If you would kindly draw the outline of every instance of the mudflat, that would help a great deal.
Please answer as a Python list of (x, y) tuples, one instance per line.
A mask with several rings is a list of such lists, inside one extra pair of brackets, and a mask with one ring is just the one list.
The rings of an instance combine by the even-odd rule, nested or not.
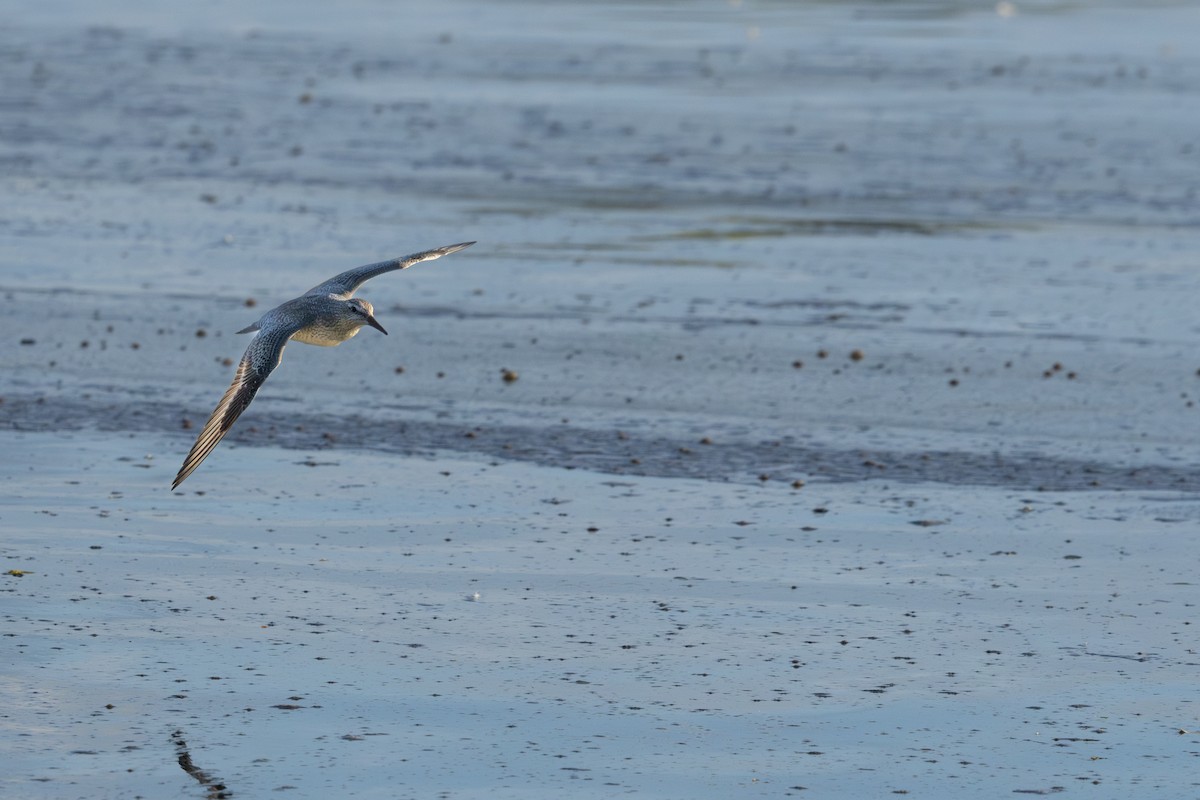
[[(961, 792), (1187, 796), (1196, 790), (1194, 560), (1198, 532), (1197, 170), (1193, 169), (1200, 63), (1187, 48), (1200, 14), (1190, 6), (1056, 8), (905, 3), (865, 6), (480, 3), (455, 0), (421, 12), (378, 2), (335, 14), (321, 4), (219, 4), (171, 15), (134, 1), (62, 14), (21, 3), (0, 18), (0, 453), (4, 660), (0, 793), (23, 797), (184, 796), (506, 797), (961, 796)], [(229, 436), (175, 494), (169, 481), (230, 379), (247, 340), (233, 334), (271, 307), (345, 268), (471, 238), (471, 250), (363, 286), (390, 337), (368, 330), (334, 350), (294, 344)]]

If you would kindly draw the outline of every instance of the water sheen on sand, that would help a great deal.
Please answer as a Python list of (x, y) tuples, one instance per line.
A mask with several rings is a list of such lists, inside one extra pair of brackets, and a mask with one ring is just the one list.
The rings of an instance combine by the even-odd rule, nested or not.
[[(0, 521), (7, 662), (0, 688), (0, 794), (24, 797), (261, 796), (274, 790), (315, 797), (842, 797), (1087, 792), (1100, 796), (1193, 796), (1198, 779), (1191, 594), (1200, 486), (1195, 298), (1200, 297), (1198, 9), (1192, 4), (637, 2), (215, 2), (175, 7), (123, 0), (113, 3), (8, 3), (0, 13)], [(167, 491), (174, 470), (229, 379), (246, 340), (233, 334), (271, 307), (343, 268), (467, 238), (475, 248), (363, 287), (390, 337), (363, 335), (334, 352), (295, 346), (223, 445), (177, 495)]]

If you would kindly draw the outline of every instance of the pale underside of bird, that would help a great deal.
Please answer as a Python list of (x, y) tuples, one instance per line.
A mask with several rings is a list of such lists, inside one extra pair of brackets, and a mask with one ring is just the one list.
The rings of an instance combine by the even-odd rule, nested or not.
[(335, 346), (354, 336), (363, 325), (372, 326), (386, 335), (386, 331), (375, 318), (370, 302), (352, 296), (364, 282), (383, 273), (399, 270), (464, 249), (475, 242), (463, 242), (347, 270), (267, 312), (257, 322), (237, 332), (254, 334), (237, 368), (234, 379), (210, 417), (184, 461), (172, 484), (174, 490), (194, 471), (226, 434), (252, 400), (263, 383), (280, 362), (284, 348), (289, 340), (321, 346)]

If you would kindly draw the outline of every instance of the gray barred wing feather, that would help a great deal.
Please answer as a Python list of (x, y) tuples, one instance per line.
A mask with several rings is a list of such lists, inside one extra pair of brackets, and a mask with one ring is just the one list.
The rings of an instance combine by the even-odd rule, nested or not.
[(173, 491), (192, 473), (217, 445), (248, 406), (263, 383), (280, 362), (282, 353), (290, 335), (264, 335), (260, 332), (255, 335), (240, 361), (232, 383), (211, 415), (183, 463), (172, 484)]
[(402, 270), (421, 262), (433, 260), (466, 248), (476, 242), (465, 242), (433, 249), (402, 257), (350, 269), (310, 289), (306, 294), (336, 295), (347, 299), (367, 280), (390, 271)]

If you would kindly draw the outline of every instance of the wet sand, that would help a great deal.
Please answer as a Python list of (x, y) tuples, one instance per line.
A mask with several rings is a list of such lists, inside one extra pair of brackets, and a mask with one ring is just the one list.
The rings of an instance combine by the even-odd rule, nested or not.
[(999, 489), (847, 483), (807, 487), (800, 501), (790, 488), (672, 478), (617, 479), (592, 472), (460, 459), (235, 447), (203, 496), (170, 496), (156, 490), (164, 471), (141, 448), (168, 449), (168, 438), (6, 433), (5, 447), (6, 566), (27, 572), (7, 579), (5, 628), (12, 654), (5, 703), (6, 792), (26, 797), (158, 796), (183, 793), (192, 779), (175, 763), (180, 740), (195, 767), (239, 797), (290, 787), (302, 796), (418, 797), (705, 796), (880, 796), (897, 791), (944, 797), (948, 787), (994, 793), (1088, 790), (1103, 795), (1186, 792), (1193, 775), (1193, 564), (1199, 510), (1192, 494), (1104, 492), (1019, 494)]
[[(1199, 21), (1191, 6), (1047, 8), (733, 4), (710, 7), (447, 3), (427, 15), (372, 2), (335, 17), (319, 5), (215, 5), (174, 16), (129, 2), (63, 15), (32, 6), (0, 15), (0, 260), (0, 551), (5, 555), (0, 793), (23, 797), (178, 796), (514, 797), (961, 796), (961, 792), (1189, 796), (1197, 785), (1192, 582), (1200, 484), (1194, 303), (1200, 288), (1193, 136), (1200, 65), (1182, 36)], [(464, 239), (480, 240), (471, 250), (364, 287), (390, 337), (367, 332), (335, 350), (294, 345), (231, 435), (176, 494), (167, 486), (246, 344), (233, 333), (273, 305), (349, 266)]]

